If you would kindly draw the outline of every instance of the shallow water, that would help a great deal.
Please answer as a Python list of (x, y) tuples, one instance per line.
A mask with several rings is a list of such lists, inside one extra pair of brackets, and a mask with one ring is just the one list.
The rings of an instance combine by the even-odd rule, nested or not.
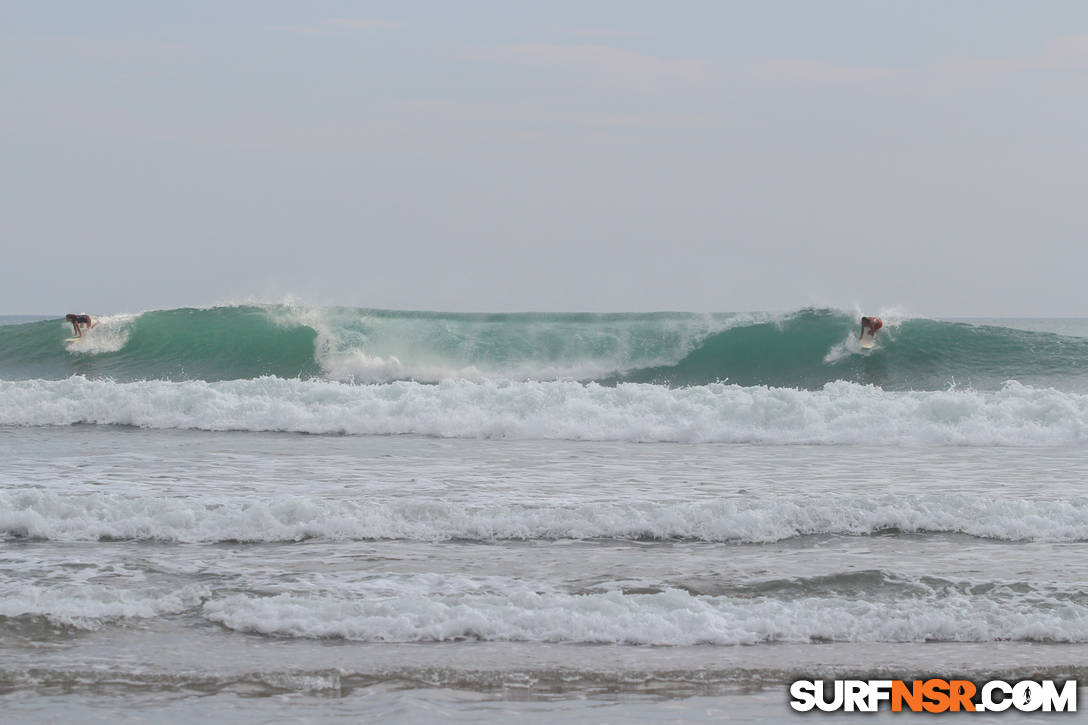
[[(852, 714), (803, 716), (787, 706), (790, 681), (831, 677), (1088, 678), (1088, 398), (1083, 319), (934, 321), (891, 318), (882, 349), (868, 358), (852, 348), (853, 313), (807, 310), (784, 316), (612, 315), (452, 315), (271, 306), (168, 311), (106, 317), (93, 344), (69, 350), (58, 320), (0, 319), (0, 472), (0, 702), (6, 722), (355, 722), (359, 720), (581, 722), (854, 722)], [(204, 347), (181, 358), (159, 337), (164, 325), (181, 326)], [(974, 714), (970, 722), (1050, 722), (1063, 716)], [(271, 360), (236, 342), (249, 334), (292, 354)], [(783, 359), (768, 367), (758, 355), (777, 345)], [(919, 717), (883, 712), (870, 721), (914, 721)], [(733, 371), (752, 380), (743, 386), (719, 379)], [(570, 379), (588, 370), (601, 384)]]
[(1088, 459), (1086, 448), (798, 446), (438, 439), (412, 436), (319, 436), (279, 433), (227, 433), (84, 426), (0, 428), (0, 614), (3, 618), (0, 698), (13, 720), (140, 720), (153, 714), (177, 721), (276, 722), (394, 717), (411, 722), (443, 717), (465, 722), (513, 715), (531, 721), (775, 721), (790, 717), (786, 685), (796, 677), (943, 674), (971, 678), (1088, 675), (1088, 497), (1083, 486)]

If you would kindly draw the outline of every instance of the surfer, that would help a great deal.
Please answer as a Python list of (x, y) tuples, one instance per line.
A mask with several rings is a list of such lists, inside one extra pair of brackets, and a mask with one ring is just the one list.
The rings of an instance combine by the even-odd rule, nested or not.
[(863, 316), (861, 319), (861, 332), (859, 335), (859, 339), (863, 338), (867, 330), (871, 336), (875, 336), (876, 332), (884, 325), (879, 317), (871, 317)]
[(91, 316), (86, 314), (67, 314), (65, 319), (73, 325), (74, 337), (83, 337), (83, 332), (80, 326), (86, 326), (87, 331), (98, 323), (93, 323)]

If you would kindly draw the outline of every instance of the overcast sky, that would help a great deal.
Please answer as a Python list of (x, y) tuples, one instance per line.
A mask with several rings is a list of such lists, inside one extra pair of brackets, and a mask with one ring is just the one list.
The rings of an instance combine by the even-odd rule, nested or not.
[(269, 2), (140, 2), (0, 2), (0, 313), (116, 312), (253, 300), (467, 311), (787, 310), (810, 304), (879, 308), (894, 305), (921, 315), (1088, 314), (1088, 2), (773, 2)]

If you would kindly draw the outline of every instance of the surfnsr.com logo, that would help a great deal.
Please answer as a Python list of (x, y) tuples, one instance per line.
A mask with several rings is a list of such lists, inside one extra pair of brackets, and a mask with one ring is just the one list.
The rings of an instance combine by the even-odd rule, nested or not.
[(999, 712), (1011, 709), (1023, 712), (1075, 712), (1077, 708), (1077, 683), (1073, 679), (1060, 684), (1053, 680), (1007, 682), (993, 679), (978, 686), (969, 680), (874, 680), (797, 680), (790, 685), (791, 706), (795, 711), (806, 712), (816, 709), (822, 711), (877, 712), (885, 702), (894, 713), (902, 711), (938, 713), (951, 712)]

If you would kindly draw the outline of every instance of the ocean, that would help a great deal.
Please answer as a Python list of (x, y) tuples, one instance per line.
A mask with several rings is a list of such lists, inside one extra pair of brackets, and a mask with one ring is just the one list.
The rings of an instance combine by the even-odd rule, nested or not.
[[(5, 722), (486, 722), (512, 719), (542, 722), (914, 722), (924, 715), (795, 714), (789, 706), (789, 682), (825, 678), (1088, 679), (1088, 320), (1082, 318), (937, 320), (887, 312), (873, 352), (858, 349), (856, 311), (808, 309), (772, 314), (469, 314), (251, 304), (104, 316), (84, 340), (66, 343), (72, 327), (57, 317), (0, 317), (0, 701)], [(945, 714), (975, 723), (1068, 721), (1068, 715)]]

